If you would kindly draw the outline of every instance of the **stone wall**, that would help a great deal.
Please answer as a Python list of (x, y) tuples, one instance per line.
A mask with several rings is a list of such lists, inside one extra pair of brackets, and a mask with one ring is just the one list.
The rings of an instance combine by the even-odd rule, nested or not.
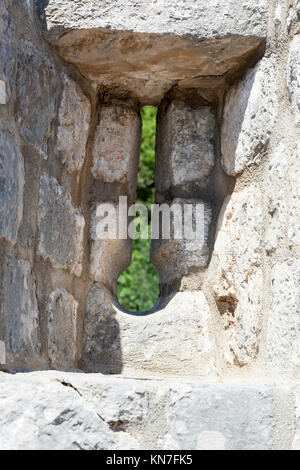
[(91, 121), (91, 105), (88, 93), (88, 85), (82, 86), (70, 70), (57, 59), (43, 38), (39, 19), (34, 11), (33, 1), (16, 2), (3, 0), (0, 7), (1, 63), (0, 67), (1, 93), (0, 118), (1, 198), (0, 219), (1, 281), (0, 336), (6, 347), (6, 367), (20, 369), (58, 367), (77, 367), (80, 341), (78, 336), (84, 308), (84, 242), (86, 235), (86, 215), (82, 209), (81, 192), (84, 165)]
[[(160, 1), (97, 2), (0, 0), (0, 359), (3, 370), (16, 371), (54, 369), (126, 375), (186, 378), (174, 389), (167, 384), (167, 396), (156, 400), (168, 408), (164, 436), (146, 437), (149, 446), (186, 448), (188, 432), (198, 436), (193, 446), (203, 448), (213, 440), (225, 448), (276, 448), (299, 447), (297, 402), (300, 372), (300, 0), (268, 0), (168, 2)], [(154, 240), (150, 259), (160, 272), (160, 303), (151, 311), (138, 316), (127, 313), (118, 305), (116, 294), (118, 277), (131, 263), (131, 242), (123, 239), (99, 241), (95, 234), (99, 211), (107, 202), (116, 206), (120, 196), (127, 196), (131, 204), (135, 200), (141, 131), (140, 108), (147, 103), (158, 106), (156, 164), (156, 202), (169, 204), (204, 203), (204, 245), (187, 249), (187, 240)], [(212, 395), (203, 381), (214, 383), (221, 379), (226, 384), (213, 386), (213, 406), (224, 394), (224, 400), (237, 403), (233, 415), (241, 421), (230, 434), (226, 407), (219, 409), (224, 426), (213, 428), (214, 413), (203, 416), (205, 405), (195, 404), (203, 428), (184, 414), (202, 393)], [(238, 413), (253, 398), (263, 422), (252, 429), (265, 437), (255, 443), (245, 430), (240, 441), (238, 431), (250, 417)], [(122, 435), (115, 441), (108, 426), (102, 445), (91, 436), (91, 446), (122, 448)], [(177, 422), (190, 422), (191, 429), (176, 435)], [(269, 436), (274, 423), (286, 421), (286, 437), (279, 427)], [(134, 436), (144, 419), (144, 410), (133, 428)], [(203, 382), (190, 386), (187, 377)], [(183, 411), (176, 404), (178, 395), (184, 404)], [(233, 392), (231, 381), (241, 381)], [(158, 394), (155, 382), (151, 400)]]

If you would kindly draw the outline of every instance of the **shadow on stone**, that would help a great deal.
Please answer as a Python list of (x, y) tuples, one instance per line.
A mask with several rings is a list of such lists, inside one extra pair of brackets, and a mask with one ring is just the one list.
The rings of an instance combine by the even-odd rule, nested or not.
[(34, 0), (34, 5), (37, 13), (41, 22), (42, 26), (42, 27), (46, 32), (47, 28), (47, 25), (45, 11), (50, 2), (50, 0)]
[(84, 339), (82, 359), (82, 369), (88, 372), (99, 372), (105, 374), (121, 374), (122, 370), (122, 356), (120, 334), (120, 328), (116, 316), (116, 312), (114, 308), (113, 295), (104, 287), (100, 285), (93, 287), (88, 297), (84, 329)]

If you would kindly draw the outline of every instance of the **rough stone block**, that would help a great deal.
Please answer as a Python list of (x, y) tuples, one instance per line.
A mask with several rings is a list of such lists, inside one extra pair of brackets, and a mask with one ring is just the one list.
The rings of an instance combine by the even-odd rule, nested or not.
[(276, 263), (271, 270), (269, 277), (269, 287), (271, 294), (271, 303), (268, 315), (267, 343), (268, 361), (268, 368), (273, 370), (275, 373), (291, 375), (300, 371), (300, 262), (297, 258), (289, 261)]
[(61, 376), (37, 373), (26, 375), (19, 374), (13, 377), (6, 374), (1, 374), (0, 401), (0, 426), (2, 430), (0, 438), (0, 449), (5, 450), (94, 450), (127, 449), (137, 449), (138, 442), (125, 432), (114, 432), (110, 429), (109, 424), (104, 422), (98, 414), (95, 407), (83, 399), (72, 385), (68, 386), (68, 375)]
[(296, 35), (291, 42), (289, 55), (287, 76), (289, 95), (293, 114), (296, 126), (300, 128), (300, 35)]
[(231, 34), (245, 36), (257, 35), (264, 36), (266, 24), (266, 2), (262, 0), (243, 0), (237, 4), (234, 0), (221, 1), (215, 0), (207, 4), (204, 0), (179, 2), (175, 4), (171, 1), (163, 1), (159, 0), (154, 2), (148, 0), (141, 2), (137, 0), (132, 0), (122, 3), (111, 0), (96, 5), (92, 2), (78, 1), (76, 7), (72, 0), (53, 0), (46, 8), (47, 23), (49, 31), (61, 28), (107, 28), (119, 30), (127, 30), (162, 34), (169, 33), (180, 35), (190, 34), (200, 37), (213, 37)]
[[(47, 37), (58, 47), (60, 52), (68, 61), (76, 63), (84, 74), (94, 81), (112, 85), (118, 89), (122, 86), (122, 80), (126, 80), (128, 86), (142, 101), (154, 99), (159, 103), (164, 93), (173, 86), (188, 79), (206, 75), (222, 76), (237, 64), (237, 57), (255, 50), (261, 43), (266, 34), (266, 4), (264, 0), (259, 3), (247, 0), (237, 4), (232, 0), (225, 3), (217, 0), (208, 4), (203, 1), (177, 3), (167, 2), (134, 1), (121, 4), (109, 1), (104, 4), (91, 5), (84, 2), (77, 2), (75, 10), (73, 2), (68, 2), (68, 8), (61, 0), (56, 0), (46, 7), (47, 28)], [(92, 62), (94, 67), (87, 67)]]
[(262, 151), (267, 145), (275, 122), (277, 111), (276, 82), (276, 74), (273, 58), (264, 58), (252, 69), (247, 72), (244, 78), (232, 86), (226, 96), (221, 132), (221, 139), (222, 161), (223, 167), (227, 174), (231, 175), (235, 175), (242, 172), (247, 166), (260, 161)]
[(5, 343), (7, 364), (24, 364), (27, 366), (34, 363), (40, 350), (39, 327), (39, 315), (36, 294), (36, 281), (29, 263), (17, 257), (5, 258), (3, 263), (2, 298), (2, 323), (3, 339)]
[(93, 162), (92, 171), (93, 177), (107, 183), (119, 183), (127, 184), (128, 188), (128, 192), (132, 199), (135, 195), (140, 147), (141, 131), (141, 119), (135, 110), (131, 109), (124, 105), (107, 105), (100, 108), (99, 124), (96, 129), (94, 146), (93, 151)]
[(56, 179), (43, 173), (40, 179), (40, 183), (38, 209), (38, 254), (45, 260), (49, 259), (54, 267), (69, 270), (73, 274), (80, 276), (82, 272), (83, 246), (83, 236), (85, 223), (84, 218), (80, 211), (72, 205), (71, 197), (64, 186), (59, 185)]
[[(132, 247), (132, 243), (131, 239), (120, 239), (119, 226), (119, 208), (117, 204), (111, 202), (111, 207), (114, 208), (116, 216), (116, 227), (115, 238), (99, 239), (97, 232), (97, 224), (103, 220), (102, 215), (98, 215), (102, 205), (98, 204), (92, 211), (91, 216), (91, 229), (90, 233), (91, 241), (90, 266), (90, 278), (95, 281), (101, 282), (115, 290), (117, 282), (120, 275), (131, 264)], [(104, 205), (106, 208), (106, 203)]]
[(106, 373), (122, 373), (122, 354), (120, 342), (120, 327), (116, 318), (116, 314), (111, 295), (107, 289), (100, 287), (91, 290), (87, 300), (86, 311), (84, 323), (84, 339), (82, 355), (83, 362), (85, 369), (91, 372), (96, 371)]
[(156, 190), (160, 193), (170, 192), (174, 196), (179, 196), (196, 197), (209, 187), (210, 183), (209, 177), (215, 164), (215, 156), (214, 141), (216, 137), (216, 119), (212, 108), (208, 106), (191, 106), (179, 100), (175, 100), (168, 106), (166, 111), (161, 111), (158, 122), (157, 147), (156, 172)]
[(57, 133), (57, 146), (62, 155), (62, 162), (66, 165), (68, 172), (80, 171), (84, 162), (86, 151), (86, 147), (90, 122), (91, 116), (91, 108), (89, 100), (83, 93), (75, 82), (66, 75), (63, 75), (63, 93), (59, 111), (59, 123)]
[(19, 42), (17, 60), (16, 89), (17, 96), (15, 108), (16, 118), (21, 134), (27, 143), (36, 148), (45, 159), (47, 159), (47, 145), (51, 130), (51, 124), (55, 116), (55, 98), (57, 90), (57, 80), (53, 66), (48, 57), (39, 50), (28, 40), (21, 39)]
[(99, 86), (114, 90), (121, 96), (131, 95), (141, 103), (158, 105), (166, 92), (174, 87), (181, 86), (185, 87), (187, 80), (197, 86), (204, 76), (221, 77), (238, 66), (248, 57), (252, 55), (263, 45), (267, 29), (266, 24), (267, 12), (266, 1), (244, 0), (238, 3), (233, 0), (216, 0), (208, 2), (204, 0), (179, 2), (165, 1), (133, 1), (121, 2), (109, 1), (96, 3), (83, 1), (70, 1), (55, 0), (50, 2), (46, 9), (47, 32), (46, 36), (64, 59), (76, 65), (84, 76)]
[[(186, 379), (138, 379), (96, 374), (77, 374), (51, 371), (17, 375), (1, 374), (0, 403), (0, 424), (2, 431), (0, 438), (0, 449), (33, 449), (54, 450), (81, 449), (116, 450), (121, 449), (200, 450), (272, 450), (275, 432), (286, 431), (281, 422), (277, 423), (273, 389), (270, 385), (242, 382), (205, 383)], [(297, 444), (295, 439), (294, 444), (295, 449)]]
[(14, 140), (13, 136), (4, 128), (0, 121), (0, 238), (4, 237), (12, 243), (16, 243), (18, 234), (18, 230), (23, 216), (23, 200), (24, 178), (24, 161), (19, 149)]
[(164, 304), (153, 310), (152, 315), (131, 315), (120, 310), (114, 298), (106, 289), (99, 287), (91, 290), (88, 300), (84, 331), (85, 338), (83, 356), (85, 370), (91, 371), (100, 371), (106, 373), (121, 373), (127, 375), (135, 374), (144, 375), (149, 374), (162, 375), (197, 376), (206, 375), (214, 370), (214, 360), (212, 354), (214, 341), (210, 323), (211, 319), (210, 309), (202, 292), (190, 292), (178, 293), (173, 297), (164, 300)]
[(273, 395), (272, 390), (270, 386), (224, 383), (226, 384), (174, 384), (171, 389), (166, 411), (168, 419), (168, 432), (162, 442), (162, 448), (167, 449), (228, 450), (270, 450), (272, 446), (273, 430)]
[(71, 294), (70, 294), (64, 289), (57, 289), (50, 294), (50, 295), (46, 308), (48, 323), (48, 354), (51, 368), (62, 369), (70, 369), (76, 367), (77, 349), (77, 323), (78, 303)]
[(220, 307), (226, 335), (224, 354), (226, 360), (231, 363), (235, 362), (240, 365), (245, 365), (257, 356), (260, 338), (262, 315), (263, 275), (261, 267), (263, 220), (263, 207), (262, 196), (259, 190), (254, 184), (233, 195), (225, 200), (219, 218), (217, 226), (214, 254), (217, 258), (217, 265), (216, 276), (214, 280), (214, 287), (216, 298)]
[[(162, 283), (167, 284), (171, 284), (176, 280), (180, 279), (194, 269), (203, 269), (207, 267), (210, 255), (210, 231), (212, 219), (212, 209), (210, 203), (195, 199), (190, 199), (174, 198), (171, 205), (178, 205), (181, 209), (183, 215), (185, 203), (193, 207), (193, 230), (196, 229), (195, 224), (196, 210), (197, 204), (201, 208), (199, 220), (201, 233), (191, 240), (186, 237), (184, 231), (180, 240), (175, 238), (174, 228), (178, 219), (176, 208), (171, 217), (171, 235), (170, 239), (165, 239), (161, 238), (158, 240), (153, 239), (151, 247), (151, 263), (158, 269)], [(183, 229), (188, 223), (180, 215), (179, 222), (184, 220)], [(166, 206), (171, 207), (170, 202)], [(168, 218), (163, 217), (165, 222)]]

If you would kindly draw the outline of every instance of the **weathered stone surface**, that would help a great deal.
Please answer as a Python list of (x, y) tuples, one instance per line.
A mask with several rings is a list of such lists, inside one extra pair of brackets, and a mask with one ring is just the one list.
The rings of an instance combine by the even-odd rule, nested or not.
[(300, 33), (300, 0), (292, 0), (292, 4), (290, 4), (289, 12), (287, 20), (287, 26), (289, 34), (291, 32)]
[(300, 144), (295, 152), (295, 160), (291, 162), (287, 183), (289, 186), (287, 190), (288, 198), (288, 203), (289, 207), (288, 212), (288, 238), (290, 246), (300, 246), (300, 187), (299, 183), (300, 173)]
[(13, 136), (4, 128), (0, 121), (0, 238), (3, 237), (15, 244), (17, 240), (19, 226), (23, 215), (23, 200), (24, 178), (24, 165), (23, 158), (18, 147), (15, 142)]
[(92, 210), (91, 217), (91, 229), (90, 233), (91, 241), (90, 266), (90, 278), (95, 281), (101, 282), (108, 286), (114, 288), (120, 275), (131, 263), (132, 247), (132, 242), (129, 238), (125, 239), (120, 239), (119, 224), (119, 209), (118, 204), (112, 202), (110, 206), (115, 212), (116, 218), (114, 218), (116, 231), (115, 232), (115, 237), (112, 233), (112, 238), (102, 239), (99, 236), (97, 228), (99, 223), (104, 220), (102, 207), (106, 208), (107, 204), (99, 204)]
[(51, 368), (60, 369), (70, 369), (76, 367), (77, 349), (77, 323), (78, 303), (71, 294), (64, 289), (58, 288), (50, 294), (49, 300), (46, 306), (46, 310), (48, 322), (48, 353)]
[(80, 276), (82, 272), (83, 244), (83, 235), (85, 223), (83, 215), (72, 204), (71, 197), (64, 186), (59, 185), (56, 179), (43, 173), (40, 179), (40, 184), (38, 210), (38, 254), (45, 260), (49, 259), (55, 268), (59, 268), (68, 269), (73, 275)]
[(169, 299), (165, 299), (164, 304), (157, 308), (152, 315), (131, 315), (120, 310), (112, 296), (106, 289), (99, 287), (91, 290), (88, 301), (85, 322), (85, 343), (83, 355), (85, 368), (90, 371), (112, 372), (116, 370), (126, 375), (136, 374), (143, 375), (149, 374), (164, 375), (194, 376), (205, 375), (214, 370), (214, 361), (211, 355), (213, 348), (213, 336), (210, 330), (210, 311), (203, 292), (191, 292), (179, 293)]
[(300, 128), (300, 35), (296, 35), (293, 39), (290, 46), (290, 50), (288, 64), (288, 70), (287, 75), (289, 95), (293, 114), (296, 126)]
[(69, 172), (80, 171), (82, 167), (85, 158), (87, 141), (91, 115), (91, 108), (89, 100), (83, 93), (75, 82), (66, 75), (63, 75), (63, 93), (59, 111), (59, 123), (57, 133), (57, 146), (62, 155), (62, 160)]
[(15, 108), (16, 118), (21, 134), (27, 143), (33, 146), (42, 154), (43, 158), (47, 159), (47, 144), (50, 134), (52, 121), (55, 115), (55, 97), (57, 89), (57, 80), (53, 66), (48, 58), (29, 41), (22, 38), (19, 42), (17, 60), (16, 88), (17, 96)]
[(202, 0), (196, 2), (188, 1), (175, 4), (170, 1), (147, 1), (130, 0), (125, 3), (121, 3), (109, 0), (102, 4), (92, 2), (78, 1), (75, 6), (72, 0), (54, 0), (46, 7), (47, 25), (50, 31), (60, 27), (73, 29), (102, 28), (108, 28), (118, 30), (127, 30), (139, 32), (151, 32), (160, 34), (169, 33), (180, 35), (192, 34), (201, 37), (217, 37), (231, 34), (245, 36), (255, 35), (264, 37), (266, 24), (266, 2), (262, 0), (257, 1), (249, 0), (243, 0), (238, 4), (233, 0), (225, 1), (215, 0), (208, 3)]
[(7, 99), (6, 86), (5, 82), (2, 80), (0, 80), (0, 104), (2, 104), (2, 105), (7, 103)]
[(1, 365), (5, 365), (6, 363), (6, 350), (5, 343), (2, 341), (0, 341), (0, 363)]
[(225, 359), (229, 362), (244, 365), (250, 362), (257, 354), (259, 346), (262, 316), (263, 276), (261, 265), (261, 239), (263, 227), (263, 209), (262, 197), (259, 190), (255, 185), (252, 185), (238, 193), (233, 193), (231, 197), (225, 200), (218, 221), (214, 253), (217, 258), (217, 271), (214, 283), (214, 289), (223, 318), (227, 338), (224, 353)]
[(0, 5), (0, 45), (1, 43), (0, 52), (0, 83), (2, 91), (1, 95), (0, 104), (6, 104), (7, 102), (13, 87), (13, 75), (15, 60), (14, 33), (15, 35), (15, 25), (13, 16), (9, 14), (4, 1), (2, 1)]
[(158, 122), (157, 145), (156, 174), (156, 191), (159, 193), (171, 192), (172, 196), (181, 196), (196, 197), (211, 185), (209, 177), (215, 162), (215, 155), (214, 142), (216, 135), (216, 119), (213, 110), (208, 106), (204, 106), (198, 105), (192, 106), (179, 100), (173, 100), (166, 111), (161, 111)]
[(95, 450), (126, 449), (136, 449), (139, 443), (128, 434), (121, 432), (114, 432), (110, 429), (108, 424), (104, 423), (94, 406), (80, 396), (78, 392), (70, 386), (64, 386), (63, 383), (68, 383), (68, 375), (60, 378), (55, 375), (37, 373), (24, 375), (20, 374), (13, 376), (1, 373), (0, 402), (0, 425), (1, 429), (0, 446), (2, 450)]
[(112, 296), (107, 289), (100, 287), (96, 287), (90, 291), (87, 301), (84, 323), (84, 339), (82, 355), (83, 364), (85, 369), (91, 372), (96, 371), (106, 373), (122, 373), (122, 354), (120, 342), (120, 327), (116, 317), (116, 312), (114, 308)]
[(173, 376), (206, 376), (215, 372), (215, 361), (212, 354), (215, 348), (210, 309), (203, 292), (197, 292), (180, 292), (170, 298), (164, 299), (164, 303), (151, 315), (141, 317), (119, 312), (116, 318), (120, 328), (120, 333), (124, 374), (129, 374), (137, 371), (141, 374), (151, 374)]
[[(167, 239), (152, 240), (151, 251), (151, 263), (158, 269), (162, 283), (171, 284), (174, 280), (178, 280), (189, 273), (193, 269), (203, 269), (207, 266), (210, 255), (210, 245), (209, 243), (212, 218), (212, 209), (210, 203), (195, 199), (190, 199), (174, 198), (171, 204), (180, 206), (182, 212), (171, 217), (171, 237)], [(199, 212), (199, 225), (201, 230), (201, 234), (197, 234), (193, 240), (186, 238), (184, 231), (181, 239), (176, 239), (174, 233), (176, 222), (179, 218), (179, 224), (184, 219), (179, 215), (184, 213), (184, 204), (190, 204), (193, 208), (193, 220), (195, 225), (195, 212), (197, 206), (201, 208)], [(184, 221), (183, 228), (187, 225), (187, 220)], [(165, 224), (168, 218), (163, 217)], [(176, 208), (173, 214), (177, 214)], [(167, 206), (171, 205), (167, 202)]]
[[(300, 450), (300, 386), (296, 386), (294, 390), (293, 391), (295, 395), (295, 411), (296, 409), (295, 431), (294, 438), (292, 443), (291, 450)], [(300, 3), (299, 6), (300, 8)]]
[(0, 449), (42, 449), (47, 450), (92, 449), (115, 450), (122, 449), (195, 450), (199, 449), (252, 450), (271, 450), (273, 437), (275, 432), (274, 423), (279, 427), (283, 424), (275, 422), (274, 395), (271, 385), (237, 382), (212, 383), (207, 384), (189, 380), (163, 379), (154, 379), (142, 380), (95, 374), (75, 374), (59, 372), (39, 372), (37, 373), (10, 375), (1, 373), (0, 404)]
[(65, 2), (55, 0), (46, 7), (47, 27), (46, 37), (55, 45), (61, 56), (78, 67), (83, 75), (101, 86), (110, 88), (124, 96), (124, 91), (131, 94), (142, 103), (158, 105), (166, 92), (176, 86), (197, 86), (204, 76), (213, 76), (217, 79), (229, 71), (240, 67), (242, 61), (262, 45), (266, 36), (266, 1), (262, 0), (258, 3), (248, 0), (237, 3), (233, 0), (225, 1), (215, 0), (208, 3), (203, 0), (180, 3), (143, 1), (94, 3), (80, 1), (76, 2), (76, 8), (72, 1)]
[(227, 383), (222, 385), (216, 384), (207, 385), (203, 384), (174, 384), (167, 405), (168, 431), (162, 443), (163, 449), (229, 450), (261, 450), (272, 449), (272, 431), (273, 403), (272, 388), (267, 386), (235, 385)]
[[(265, 190), (267, 197), (267, 204), (268, 211), (264, 237), (266, 252), (270, 255), (284, 245), (287, 233), (288, 196), (289, 178), (289, 155), (288, 150), (284, 144), (280, 143), (271, 154), (269, 164), (267, 167)], [(290, 224), (290, 228), (294, 229), (294, 224)]]
[(99, 123), (96, 129), (94, 146), (93, 151), (93, 165), (91, 170), (94, 178), (99, 179), (108, 183), (117, 183), (115, 182), (127, 183), (130, 196), (134, 197), (136, 189), (138, 163), (139, 159), (141, 131), (141, 119), (135, 110), (130, 108), (125, 105), (108, 105), (106, 106), (101, 106), (100, 111)]
[(264, 58), (253, 69), (249, 70), (244, 78), (231, 87), (226, 97), (221, 132), (221, 140), (222, 162), (224, 170), (230, 175), (235, 175), (242, 172), (247, 166), (260, 161), (261, 157), (262, 151), (267, 145), (275, 122), (277, 111), (276, 80), (276, 71), (273, 59)]
[[(123, 428), (130, 428), (137, 427), (146, 421), (149, 415), (151, 404), (157, 391), (158, 382), (153, 379), (153, 383), (147, 384), (140, 380), (129, 378), (124, 379), (119, 376), (108, 376), (108, 380), (101, 374), (79, 374), (77, 378), (75, 375), (70, 376), (72, 384), (81, 394), (88, 401), (94, 406), (98, 413), (106, 423), (117, 424), (119, 422)], [(168, 385), (162, 387), (168, 390)], [(141, 436), (137, 436), (141, 441)], [(160, 398), (164, 397), (162, 393)]]
[(3, 265), (4, 272), (2, 283), (2, 300), (1, 313), (3, 337), (6, 348), (6, 358), (8, 364), (27, 364), (33, 364), (40, 350), (39, 329), (39, 315), (36, 294), (36, 282), (29, 263), (17, 257), (5, 257)]
[(269, 279), (269, 288), (271, 292), (271, 304), (268, 316), (267, 344), (268, 360), (268, 369), (272, 368), (276, 373), (291, 375), (300, 371), (300, 261), (296, 259), (284, 262), (279, 262), (272, 268)]

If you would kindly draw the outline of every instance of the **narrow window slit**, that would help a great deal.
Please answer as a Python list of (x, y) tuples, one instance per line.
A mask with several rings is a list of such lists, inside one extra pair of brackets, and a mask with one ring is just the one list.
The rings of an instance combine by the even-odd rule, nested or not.
[[(138, 177), (138, 182), (136, 200), (136, 204), (142, 204), (146, 206), (148, 211), (148, 239), (140, 237), (136, 240), (133, 240), (133, 249), (131, 265), (120, 276), (118, 282), (118, 300), (121, 306), (128, 311), (137, 312), (144, 312), (154, 307), (158, 300), (159, 296), (159, 276), (157, 270), (150, 262), (151, 230), (151, 206), (154, 202), (155, 192), (155, 152), (156, 130), (156, 122), (157, 108), (150, 106), (144, 106), (141, 111), (143, 128)], [(134, 220), (138, 223), (139, 212)], [(140, 227), (138, 224), (135, 230), (140, 231)]]

